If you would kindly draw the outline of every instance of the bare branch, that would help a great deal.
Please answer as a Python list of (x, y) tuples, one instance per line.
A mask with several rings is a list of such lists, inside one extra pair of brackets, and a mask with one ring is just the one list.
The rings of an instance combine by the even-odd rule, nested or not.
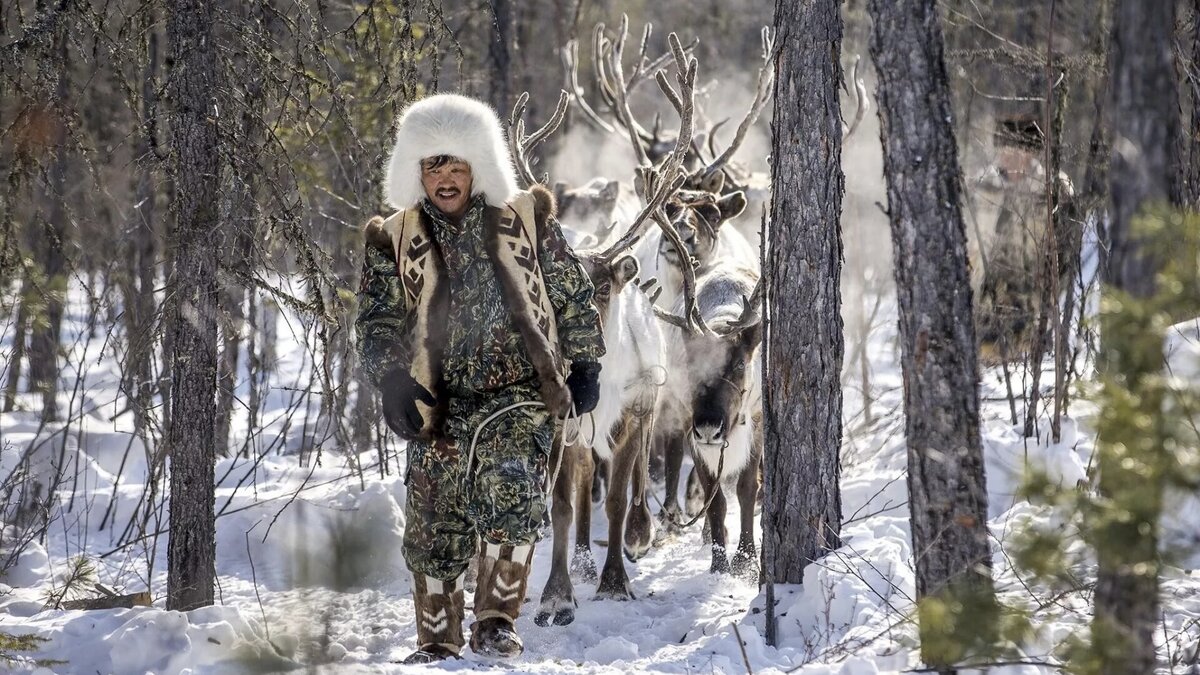
[(851, 79), (854, 85), (856, 96), (856, 110), (855, 115), (850, 125), (844, 132), (842, 138), (843, 143), (856, 131), (864, 117), (869, 105), (869, 101), (865, 84), (863, 79), (859, 76), (859, 72), (861, 57), (856, 55), (852, 68)]

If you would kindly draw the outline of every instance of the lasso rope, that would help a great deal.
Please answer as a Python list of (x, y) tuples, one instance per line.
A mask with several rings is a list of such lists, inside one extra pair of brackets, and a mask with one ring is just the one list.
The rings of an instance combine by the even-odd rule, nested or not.
[[(528, 407), (547, 408), (542, 401), (521, 401), (504, 407), (496, 411), (483, 420), (476, 428), (470, 445), (467, 463), (464, 474), (462, 492), (470, 495), (474, 485), (474, 477), (473, 467), (478, 440), (483, 430), (491, 423), (506, 413), (519, 408)], [(572, 404), (571, 411), (564, 420), (562, 430), (557, 434), (558, 438), (557, 448), (552, 447), (552, 452), (557, 449), (558, 458), (552, 474), (546, 476), (550, 479), (543, 488), (546, 495), (557, 480), (558, 474), (561, 468), (566, 444), (566, 434), (567, 422), (576, 421), (576, 437), (569, 444), (577, 443), (579, 431), (578, 424), (579, 417), (575, 412), (574, 402)]]

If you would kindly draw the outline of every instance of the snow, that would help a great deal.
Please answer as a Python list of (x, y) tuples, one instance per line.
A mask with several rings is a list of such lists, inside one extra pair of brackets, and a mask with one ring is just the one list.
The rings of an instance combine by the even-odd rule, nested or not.
[[(278, 314), (279, 359), (269, 380), (258, 429), (250, 430), (244, 407), (235, 416), (231, 447), (250, 441), (251, 458), (222, 458), (216, 467), (218, 605), (188, 612), (166, 611), (166, 504), (143, 515), (135, 511), (149, 490), (150, 450), (138, 438), (118, 387), (119, 336), (87, 333), (87, 294), (74, 288), (63, 332), (70, 365), (63, 374), (60, 405), (70, 422), (41, 425), (37, 397), (23, 393), (16, 412), (0, 414), (0, 478), (25, 465), (31, 480), (48, 484), (60, 466), (62, 478), (44, 542), (7, 515), (0, 565), (23, 537), (28, 541), (0, 580), (0, 632), (38, 635), (48, 640), (1, 669), (17, 673), (216, 673), (283, 672), (307, 667), (319, 672), (418, 672), (392, 663), (416, 647), (413, 609), (401, 549), (404, 520), (403, 447), (393, 445), (356, 456), (339, 447), (320, 422), (320, 396), (310, 393), (316, 340), (311, 326), (284, 312)], [(915, 590), (906, 496), (903, 406), (893, 319), (870, 336), (875, 419), (866, 425), (860, 392), (847, 386), (843, 477), (844, 546), (807, 568), (803, 585), (775, 587), (781, 646), (766, 646), (764, 596), (753, 583), (708, 573), (710, 556), (697, 526), (628, 567), (636, 599), (628, 602), (593, 601), (591, 584), (575, 582), (580, 604), (573, 625), (537, 628), (531, 618), (550, 568), (549, 540), (537, 547), (526, 613), (518, 623), (527, 652), (512, 664), (485, 663), (472, 655), (441, 666), (444, 672), (613, 673), (745, 672), (742, 649), (755, 673), (867, 675), (919, 668), (915, 627), (911, 618)], [(1021, 501), (1017, 488), (1030, 466), (1066, 487), (1084, 480), (1093, 445), (1094, 405), (1075, 400), (1059, 443), (1048, 442), (1048, 421), (1041, 418), (1039, 439), (1026, 439), (1009, 417), (1007, 394), (999, 373), (987, 369), (980, 391), (997, 586), (1005, 600), (1043, 606), (1034, 616), (1040, 631), (1021, 651), (1031, 660), (1045, 660), (1055, 645), (1087, 625), (1091, 609), (1077, 593), (1046, 604), (1010, 565), (1007, 548), (1015, 535), (1034, 526), (1065, 525), (1051, 509)], [(155, 607), (85, 611), (43, 609), (49, 591), (60, 587), (70, 558), (83, 554), (96, 565), (98, 581), (120, 593), (150, 590)], [(1163, 575), (1164, 633), (1174, 655), (1196, 647), (1200, 582), (1190, 570), (1199, 561), (1185, 556)], [(1200, 373), (1200, 324), (1179, 325), (1168, 344), (1174, 376), (1193, 379)], [(1184, 539), (1200, 527), (1196, 496), (1178, 494), (1166, 523), (1171, 534)], [(1054, 672), (1034, 665), (990, 670), (1010, 674)], [(602, 532), (603, 507), (595, 507), (593, 531)], [(737, 503), (729, 509), (728, 528), (737, 531)], [(6, 328), (0, 350), (7, 353), (12, 332)], [(237, 387), (241, 401), (248, 386), (244, 372)], [(602, 559), (604, 546), (592, 544), (593, 556)], [(55, 662), (39, 668), (33, 658)], [(142, 521), (149, 536), (136, 536)]]

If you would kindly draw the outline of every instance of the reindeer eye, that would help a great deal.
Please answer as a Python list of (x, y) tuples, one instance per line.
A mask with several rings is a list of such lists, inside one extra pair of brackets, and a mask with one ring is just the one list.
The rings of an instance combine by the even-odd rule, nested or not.
[(599, 297), (606, 298), (611, 294), (611, 284), (605, 283), (598, 288), (596, 293)]
[(744, 373), (746, 365), (745, 361), (740, 360), (734, 363), (734, 371), (739, 374)]

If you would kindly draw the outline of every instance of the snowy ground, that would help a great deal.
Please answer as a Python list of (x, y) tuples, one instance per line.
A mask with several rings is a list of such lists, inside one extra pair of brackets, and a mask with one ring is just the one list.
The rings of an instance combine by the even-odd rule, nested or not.
[[(116, 389), (115, 343), (101, 331), (88, 337), (84, 293), (76, 292), (64, 328), (73, 364), (84, 364), (84, 373), (64, 372), (61, 408), (72, 411), (69, 425), (38, 426), (38, 400), (26, 394), (21, 411), (0, 415), (0, 478), (9, 475), (28, 451), (33, 474), (47, 477), (61, 456), (64, 478), (44, 546), (34, 541), (0, 581), (0, 633), (39, 635), (49, 640), (23, 657), (58, 661), (45, 669), (26, 663), (0, 664), (0, 671), (74, 673), (219, 673), (276, 672), (315, 666), (318, 672), (405, 672), (392, 663), (416, 646), (409, 583), (400, 553), (404, 492), (398, 456), (389, 457), (386, 476), (374, 452), (352, 459), (327, 442), (302, 465), (297, 450), (312, 436), (318, 397), (305, 395), (311, 363), (302, 323), (280, 315), (278, 362), (255, 439), (259, 459), (221, 461), (217, 468), (219, 605), (186, 613), (164, 611), (166, 538), (149, 536), (119, 549), (127, 524), (146, 491), (146, 456)], [(504, 667), (468, 659), (445, 665), (445, 671), (736, 673), (746, 671), (735, 627), (754, 673), (789, 672), (854, 675), (903, 671), (919, 666), (911, 613), (914, 588), (906, 499), (901, 390), (892, 319), (871, 335), (875, 420), (864, 425), (857, 373), (847, 378), (846, 441), (843, 463), (844, 547), (810, 567), (803, 586), (778, 588), (782, 647), (765, 646), (763, 600), (758, 588), (731, 577), (711, 575), (698, 527), (629, 568), (636, 600), (624, 603), (591, 601), (592, 586), (576, 582), (580, 605), (574, 625), (541, 629), (532, 623), (533, 609), (549, 570), (549, 542), (538, 547), (530, 595), (519, 629), (527, 644), (524, 657)], [(1037, 463), (1067, 486), (1082, 478), (1092, 449), (1093, 405), (1075, 401), (1060, 444), (1030, 442), (1010, 423), (1008, 401), (999, 373), (988, 370), (981, 393), (997, 586), (1007, 601), (1036, 608), (1037, 639), (1021, 647), (1027, 661), (1046, 660), (1053, 647), (1088, 623), (1087, 592), (1051, 597), (1028, 585), (1008, 564), (1010, 539), (1032, 523), (1045, 523), (1055, 516), (1014, 497), (1026, 462)], [(119, 593), (150, 589), (157, 607), (98, 611), (42, 610), (49, 591), (60, 587), (69, 559), (82, 553), (96, 564), (98, 580)], [(1164, 649), (1187, 663), (1200, 635), (1200, 581), (1188, 569), (1173, 568), (1164, 576)], [(1173, 339), (1178, 376), (1193, 376), (1200, 365), (1200, 340), (1194, 327)], [(1180, 498), (1171, 523), (1176, 533), (1196, 532), (1197, 510), (1194, 500)], [(1034, 665), (991, 670), (1012, 674), (1054, 672)], [(166, 528), (164, 507), (147, 520), (148, 532)], [(603, 509), (595, 509), (594, 536), (603, 536)], [(238, 446), (247, 433), (243, 410), (233, 443)], [(11, 326), (4, 326), (3, 355), (11, 348)], [(729, 528), (736, 533), (737, 508), (731, 507)]]

